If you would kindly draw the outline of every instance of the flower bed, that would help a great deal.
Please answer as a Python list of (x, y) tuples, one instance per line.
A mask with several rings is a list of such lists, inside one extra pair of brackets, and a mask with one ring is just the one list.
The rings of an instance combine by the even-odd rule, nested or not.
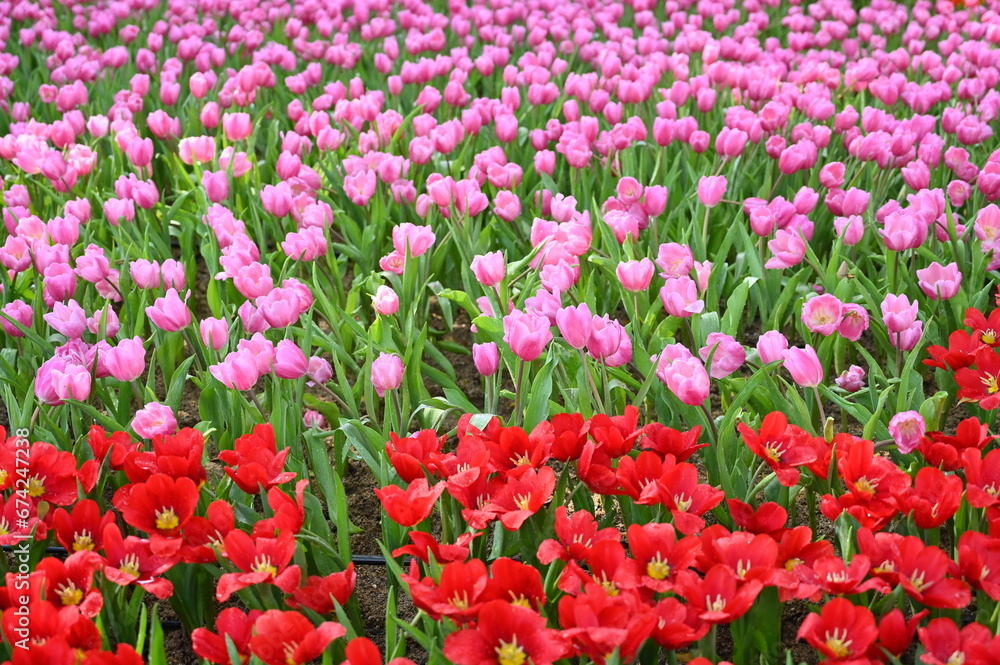
[(0, 4), (0, 159), (4, 227), (0, 232), (0, 574), (0, 662), (92, 665), (189, 663), (546, 665), (550, 663), (907, 663), (987, 665), (1000, 659), (1000, 465), (995, 418), (1000, 401), (1000, 153), (992, 137), (1000, 106), (1000, 3), (711, 1), (264, 2), (16, 2)]

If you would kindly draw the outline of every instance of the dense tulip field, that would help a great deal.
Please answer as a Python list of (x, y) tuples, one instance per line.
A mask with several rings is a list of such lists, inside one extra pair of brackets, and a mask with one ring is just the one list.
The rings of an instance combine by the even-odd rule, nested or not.
[(718, 664), (1000, 665), (1000, 166), (1000, 1), (584, 0), (3, 0), (0, 4), (0, 426), (0, 661), (20, 665), (304, 665)]

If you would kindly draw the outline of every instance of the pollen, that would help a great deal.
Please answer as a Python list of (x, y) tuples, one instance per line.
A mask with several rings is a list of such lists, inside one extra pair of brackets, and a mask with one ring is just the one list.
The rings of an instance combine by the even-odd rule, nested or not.
[(501, 640), (499, 646), (495, 648), (499, 665), (524, 665), (528, 658), (523, 648), (517, 644), (516, 634), (510, 643)]
[(68, 606), (72, 606), (79, 605), (82, 601), (84, 596), (84, 592), (76, 587), (74, 583), (70, 582), (67, 584), (63, 584), (56, 588), (56, 593), (59, 597), (63, 605)]
[(514, 498), (514, 502), (517, 507), (521, 510), (530, 511), (530, 501), (531, 497), (529, 493), (529, 495), (516, 495)]
[(656, 557), (647, 563), (646, 571), (648, 576), (655, 580), (662, 580), (667, 578), (671, 572), (671, 566), (666, 562), (662, 560), (658, 553)]
[(964, 665), (966, 661), (966, 656), (964, 652), (960, 651), (955, 651), (949, 658), (945, 665)]
[(138, 557), (136, 554), (132, 553), (123, 558), (118, 569), (128, 575), (138, 578), (140, 573), (140, 569)]
[(172, 508), (165, 507), (155, 512), (156, 522), (156, 528), (163, 531), (169, 531), (178, 528), (180, 520)]
[(706, 596), (705, 603), (706, 609), (712, 612), (722, 612), (726, 609), (727, 601), (720, 594), (713, 599), (709, 596)]
[(6, 518), (0, 517), (0, 536), (10, 535), (9, 524)]
[(767, 458), (774, 463), (779, 463), (783, 452), (783, 448), (780, 443), (770, 443), (764, 447), (764, 451)]
[(448, 601), (452, 606), (460, 610), (465, 610), (469, 609), (470, 605), (467, 590), (460, 593), (458, 592)]
[(862, 477), (856, 481), (855, 486), (858, 491), (859, 492), (870, 496), (875, 494), (878, 485), (877, 481), (873, 481), (866, 477)]
[(997, 333), (992, 329), (987, 329), (982, 331), (981, 336), (981, 341), (986, 344), (991, 345), (997, 342)]
[(741, 560), (737, 562), (736, 572), (739, 579), (745, 579), (746, 575), (751, 567), (752, 567), (752, 563), (748, 560)]
[(510, 592), (511, 598), (511, 604), (523, 607), (530, 608), (531, 606), (530, 602), (525, 595), (517, 595), (512, 591)]
[(253, 561), (252, 572), (257, 573), (266, 573), (273, 577), (278, 574), (278, 570), (272, 563), (270, 557), (264, 555), (260, 555)]
[(677, 510), (681, 512), (687, 512), (693, 503), (693, 499), (685, 494), (680, 494), (673, 497), (675, 505)]
[(285, 642), (282, 646), (286, 664), (289, 665), (297, 665), (297, 662), (294, 656), (294, 653), (298, 645), (296, 642)]
[(788, 571), (792, 571), (796, 568), (804, 563), (803, 559), (797, 558), (792, 558), (785, 562), (785, 569)]
[(73, 552), (89, 552), (94, 549), (94, 540), (86, 529), (82, 529), (73, 534)]
[(916, 571), (914, 575), (910, 577), (909, 581), (914, 588), (919, 593), (931, 585), (925, 581), (925, 573), (922, 571)]
[(44, 485), (45, 477), (36, 475), (27, 480), (27, 487), (28, 495), (33, 498), (37, 498), (43, 496), (45, 493), (45, 489)]
[(1000, 391), (1000, 383), (998, 383), (998, 376), (987, 375), (982, 377), (981, 378), (981, 382), (986, 388), (987, 394), (994, 394)]
[(825, 644), (832, 654), (837, 658), (843, 658), (848, 656), (851, 652), (850, 647), (853, 641), (848, 638), (848, 633), (846, 629), (836, 629), (825, 634)]

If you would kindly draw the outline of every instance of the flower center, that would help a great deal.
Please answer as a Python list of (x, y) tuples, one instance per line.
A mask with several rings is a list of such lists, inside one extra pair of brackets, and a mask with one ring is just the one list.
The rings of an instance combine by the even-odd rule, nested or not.
[(780, 443), (768, 443), (764, 449), (766, 457), (771, 461), (778, 464), (780, 461), (783, 448)]
[(44, 482), (46, 478), (43, 476), (33, 476), (27, 480), (27, 489), (29, 497), (38, 498), (45, 494)]
[(86, 551), (91, 551), (95, 548), (95, 544), (88, 530), (84, 530), (74, 533), (73, 548), (73, 552)]
[(859, 492), (870, 496), (874, 494), (877, 488), (877, 482), (871, 480), (866, 477), (861, 477), (855, 484), (856, 488)]
[(966, 661), (966, 655), (961, 651), (955, 651), (949, 658), (946, 665), (963, 665)]
[(721, 595), (717, 595), (714, 600), (710, 596), (706, 596), (706, 609), (712, 612), (723, 612), (728, 602)]
[(278, 575), (278, 570), (272, 563), (269, 556), (263, 555), (259, 555), (254, 561), (252, 569), (252, 572), (257, 573), (266, 573), (272, 577)]
[(61, 600), (63, 605), (79, 605), (82, 601), (84, 594), (82, 590), (75, 587), (74, 583), (70, 582), (67, 584), (61, 585), (56, 589), (56, 593)]
[(285, 658), (285, 662), (289, 665), (299, 665), (294, 657), (294, 653), (297, 647), (298, 646), (296, 642), (287, 642), (283, 644), (283, 650)]
[(922, 571), (916, 571), (914, 575), (910, 579), (911, 584), (917, 592), (921, 592), (929, 586), (931, 585), (925, 581), (925, 573)]
[(169, 531), (178, 528), (179, 524), (179, 519), (173, 509), (165, 507), (155, 512), (156, 520), (155, 524), (157, 529), (165, 531)]
[(658, 553), (655, 558), (648, 562), (647, 567), (647, 575), (654, 580), (662, 580), (667, 578), (671, 572), (671, 566), (666, 562), (662, 560)]
[(530, 509), (530, 495), (516, 495), (514, 502), (517, 507), (522, 510), (529, 511)]
[(138, 578), (140, 571), (138, 556), (132, 552), (122, 559), (119, 569), (126, 574)]
[(848, 639), (848, 633), (846, 629), (836, 629), (831, 632), (827, 632), (825, 636), (825, 643), (827, 647), (834, 656), (838, 658), (843, 658), (851, 654), (850, 647), (852, 640)]
[(982, 331), (981, 335), (981, 339), (984, 344), (991, 345), (997, 342), (997, 332), (991, 329), (987, 329)]
[(527, 655), (522, 647), (517, 644), (517, 638), (515, 634), (511, 642), (500, 641), (500, 646), (495, 648), (499, 665), (523, 665), (527, 660)]
[(452, 606), (460, 610), (466, 610), (470, 607), (467, 590), (462, 592), (456, 592), (454, 596), (448, 601)]
[(796, 568), (804, 563), (803, 559), (797, 558), (790, 558), (785, 564), (785, 569), (788, 571), (792, 571)]
[(693, 499), (684, 494), (674, 496), (674, 500), (677, 510), (681, 512), (687, 512), (692, 505)]

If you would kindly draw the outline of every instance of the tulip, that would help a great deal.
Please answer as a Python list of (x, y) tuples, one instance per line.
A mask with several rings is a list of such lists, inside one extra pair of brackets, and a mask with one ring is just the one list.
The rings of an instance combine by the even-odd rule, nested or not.
[(4, 332), (11, 337), (23, 337), (24, 333), (10, 321), (16, 322), (29, 329), (32, 327), (33, 319), (33, 311), (30, 305), (19, 299), (11, 302), (0, 309), (0, 323)]
[(415, 258), (423, 255), (436, 242), (436, 236), (430, 226), (416, 226), (410, 223), (404, 223), (392, 228), (392, 238), (394, 249), (401, 255), (405, 256), (408, 249), (410, 256)]
[(711, 208), (719, 204), (725, 195), (728, 184), (726, 176), (702, 176), (699, 181), (697, 189), (699, 199), (704, 206)]
[(784, 352), (788, 349), (788, 340), (783, 334), (776, 330), (772, 330), (765, 333), (759, 337), (756, 347), (759, 357), (762, 363), (767, 364), (782, 360), (784, 356)]
[(207, 198), (214, 203), (220, 203), (226, 200), (229, 195), (229, 187), (228, 174), (224, 171), (211, 172), (207, 170), (202, 172), (202, 184), (205, 189)]
[(219, 351), (227, 345), (229, 335), (228, 322), (224, 319), (220, 319), (209, 317), (200, 321), (199, 326), (201, 338), (206, 347)]
[(837, 236), (842, 238), (845, 245), (852, 246), (857, 244), (862, 240), (864, 233), (864, 224), (862, 218), (858, 215), (847, 217), (835, 217), (834, 224)]
[(152, 306), (146, 307), (146, 314), (154, 325), (168, 332), (177, 332), (191, 324), (192, 315), (185, 302), (181, 300), (176, 289), (170, 288), (164, 297), (157, 298)]
[(287, 379), (297, 379), (303, 376), (308, 372), (309, 362), (299, 346), (291, 340), (287, 339), (278, 342), (275, 347), (272, 359), (274, 373), (277, 377)]
[(139, 378), (145, 370), (145, 351), (141, 337), (136, 337), (129, 339), (123, 339), (114, 347), (110, 348), (104, 356), (104, 362), (111, 376), (120, 381), (132, 381)]
[(801, 387), (816, 387), (823, 381), (824, 373), (816, 352), (811, 345), (806, 345), (805, 348), (790, 347), (783, 354), (784, 365), (791, 375), (793, 380)]
[(160, 286), (161, 271), (158, 262), (141, 259), (131, 262), (129, 269), (130, 276), (137, 287), (141, 289), (147, 289), (156, 288)]
[(698, 298), (697, 284), (689, 276), (670, 277), (661, 289), (660, 294), (664, 307), (668, 314), (682, 318), (687, 318), (702, 311), (704, 307), (704, 302)]
[(957, 263), (953, 262), (945, 266), (937, 262), (933, 262), (926, 268), (916, 271), (919, 286), (927, 296), (933, 300), (946, 300), (952, 298), (958, 293), (962, 280), (962, 275), (959, 271)]
[(504, 330), (504, 340), (511, 348), (515, 355), (527, 362), (533, 361), (539, 357), (552, 337), (549, 319), (515, 310), (503, 318)]
[(307, 428), (325, 429), (327, 427), (327, 423), (323, 415), (316, 411), (307, 409), (303, 414), (303, 425)]
[(498, 371), (500, 362), (500, 355), (497, 345), (492, 342), (487, 343), (474, 344), (472, 352), (474, 363), (478, 372), (484, 376), (491, 376)]
[(866, 309), (861, 305), (852, 303), (843, 305), (843, 317), (837, 330), (841, 336), (851, 341), (857, 341), (869, 326), (869, 315)]
[(673, 242), (660, 244), (655, 264), (662, 269), (660, 275), (665, 278), (688, 276), (694, 265), (693, 253), (689, 246)]
[(926, 431), (926, 423), (918, 411), (908, 411), (896, 414), (889, 422), (889, 433), (901, 453), (909, 454), (920, 444)]
[(900, 349), (902, 351), (909, 351), (916, 347), (922, 336), (923, 328), (923, 322), (918, 320), (911, 325), (898, 333), (889, 335), (890, 341), (893, 347)]
[(485, 287), (493, 287), (500, 283), (506, 276), (506, 266), (503, 254), (499, 251), (494, 251), (484, 255), (479, 255), (475, 256), (471, 264), (471, 268), (478, 281)]
[(737, 370), (746, 361), (746, 352), (742, 345), (731, 336), (716, 332), (708, 334), (705, 346), (699, 350), (699, 355), (703, 361), (708, 362), (711, 354), (710, 371), (710, 376), (717, 379), (724, 378)]
[(620, 262), (616, 269), (616, 274), (622, 286), (626, 291), (635, 292), (640, 292), (644, 291), (648, 288), (655, 271), (654, 263), (649, 258), (644, 258), (638, 261), (626, 261)]
[(249, 137), (253, 129), (250, 115), (246, 113), (226, 113), (222, 119), (223, 128), (226, 138), (231, 142), (239, 141)]
[(915, 300), (912, 305), (906, 295), (887, 294), (881, 305), (883, 320), (889, 332), (893, 334), (900, 333), (912, 326), (916, 320), (918, 312), (918, 304)]
[(256, 358), (252, 352), (246, 349), (242, 349), (231, 353), (220, 363), (209, 367), (210, 373), (228, 388), (243, 391), (251, 389), (260, 377)]
[(130, 427), (142, 438), (149, 439), (159, 436), (166, 436), (174, 434), (177, 430), (178, 425), (172, 409), (168, 406), (155, 402), (146, 403), (144, 408), (136, 412)]
[(384, 397), (386, 391), (398, 389), (402, 383), (404, 370), (404, 366), (399, 356), (382, 352), (372, 363), (371, 370), (371, 377), (372, 383), (379, 397)]
[(682, 403), (692, 406), (702, 405), (708, 397), (710, 389), (710, 379), (702, 361), (692, 356), (679, 358), (671, 359), (666, 349), (657, 360), (657, 375), (666, 384), (668, 388)]
[(835, 380), (836, 385), (842, 389), (850, 393), (854, 393), (864, 388), (864, 378), (866, 373), (864, 369), (856, 365), (852, 365), (839, 376)]
[(587, 349), (594, 358), (601, 361), (613, 356), (617, 353), (626, 334), (622, 326), (616, 321), (607, 316), (599, 317), (595, 315), (592, 319), (590, 336), (587, 342)]
[(399, 308), (399, 297), (392, 288), (386, 285), (380, 285), (376, 291), (373, 301), (374, 308), (379, 315), (388, 316), (395, 314)]
[(52, 312), (44, 314), (42, 318), (47, 323), (55, 330), (69, 339), (80, 339), (86, 330), (86, 315), (82, 307), (74, 300), (69, 300), (67, 305), (59, 302), (54, 303)]
[(765, 264), (766, 269), (783, 269), (797, 265), (805, 258), (806, 248), (806, 243), (804, 239), (798, 232), (794, 232), (779, 228), (774, 238), (768, 242), (768, 247), (773, 255)]
[(818, 333), (824, 336), (828, 336), (836, 332), (841, 323), (843, 316), (843, 303), (832, 294), (823, 294), (806, 301), (803, 307), (801, 318), (806, 327), (812, 332)]
[(186, 282), (186, 276), (183, 264), (173, 259), (166, 259), (160, 267), (162, 283), (165, 288), (173, 288), (179, 290), (184, 289)]

